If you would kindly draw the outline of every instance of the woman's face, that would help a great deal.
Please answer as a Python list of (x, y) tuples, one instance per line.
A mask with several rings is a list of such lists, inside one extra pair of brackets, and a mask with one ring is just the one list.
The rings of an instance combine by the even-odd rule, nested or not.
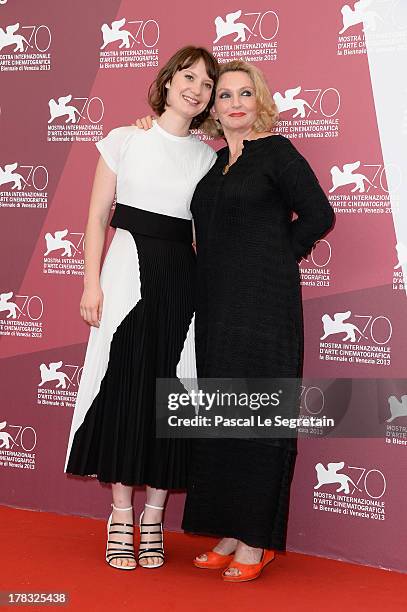
[(250, 130), (257, 119), (257, 104), (253, 82), (248, 74), (242, 71), (222, 73), (217, 86), (213, 114), (214, 118), (219, 120), (224, 130), (245, 132)]
[(167, 82), (165, 86), (167, 89), (167, 104), (172, 110), (186, 118), (193, 118), (203, 112), (209, 103), (214, 85), (213, 81), (208, 75), (202, 58), (188, 68), (182, 69), (176, 72), (171, 81)]

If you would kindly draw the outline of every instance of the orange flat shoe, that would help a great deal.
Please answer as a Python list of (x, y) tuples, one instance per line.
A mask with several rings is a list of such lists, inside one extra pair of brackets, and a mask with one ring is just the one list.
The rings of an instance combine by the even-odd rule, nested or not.
[(203, 569), (222, 569), (231, 562), (233, 558), (233, 554), (229, 555), (224, 555), (211, 551), (204, 553), (207, 557), (207, 561), (199, 561), (196, 557), (193, 561), (193, 564), (197, 567)]
[[(248, 564), (231, 561), (222, 574), (223, 580), (229, 582), (244, 582), (253, 580), (259, 577), (262, 571), (275, 557), (274, 551), (270, 550), (264, 550), (261, 561), (256, 564)], [(225, 575), (225, 571), (230, 568), (235, 568), (239, 570), (240, 574), (235, 576), (231, 575)]]

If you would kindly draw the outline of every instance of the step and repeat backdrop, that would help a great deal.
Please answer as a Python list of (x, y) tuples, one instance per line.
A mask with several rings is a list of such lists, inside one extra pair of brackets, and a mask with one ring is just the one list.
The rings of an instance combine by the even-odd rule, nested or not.
[[(405, 531), (407, 448), (407, 307), (405, 275), (407, 264), (406, 169), (407, 111), (403, 66), (407, 65), (407, 11), (403, 0), (362, 0), (345, 4), (343, 0), (292, 2), (281, 0), (223, 0), (192, 4), (182, 0), (171, 3), (106, 0), (95, 2), (40, 0), (0, 0), (0, 252), (0, 349), (1, 353), (0, 458), (0, 502), (11, 506), (102, 517), (109, 513), (110, 490), (93, 479), (70, 478), (63, 472), (68, 435), (89, 332), (79, 315), (84, 263), (83, 244), (91, 184), (98, 154), (94, 144), (116, 126), (132, 124), (137, 117), (148, 113), (147, 90), (157, 71), (176, 49), (186, 44), (206, 45), (222, 63), (239, 57), (254, 63), (264, 71), (281, 115), (277, 131), (289, 138), (311, 163), (337, 214), (336, 227), (300, 265), (303, 288), (306, 343), (302, 414), (318, 417), (335, 413), (337, 420), (367, 418), (371, 427), (359, 428), (358, 436), (326, 437), (324, 427), (303, 432), (313, 437), (301, 439), (292, 493), (288, 546), (292, 550), (407, 571), (407, 550), (400, 537)], [(184, 496), (181, 492), (170, 495), (166, 518), (167, 528), (179, 529)], [(199, 133), (215, 150), (224, 144)], [(144, 491), (138, 490), (135, 503), (141, 506)]]

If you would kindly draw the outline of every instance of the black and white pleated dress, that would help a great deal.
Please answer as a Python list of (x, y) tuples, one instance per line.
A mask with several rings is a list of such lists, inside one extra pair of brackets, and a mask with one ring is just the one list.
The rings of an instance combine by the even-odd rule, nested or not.
[(91, 330), (68, 443), (65, 472), (76, 475), (96, 477), (101, 482), (151, 486), (164, 489), (185, 487), (189, 454), (188, 440), (155, 438), (155, 394), (156, 378), (177, 377), (181, 380), (196, 378), (194, 339), (194, 294), (195, 255), (192, 246), (192, 223), (189, 207), (196, 184), (209, 170), (217, 157), (213, 150), (193, 136), (179, 137), (170, 134), (155, 123), (151, 130), (145, 131), (132, 127), (122, 127), (113, 130), (96, 145), (106, 163), (117, 176), (117, 204), (111, 223), (116, 230), (101, 270), (101, 286), (105, 297), (100, 327)]

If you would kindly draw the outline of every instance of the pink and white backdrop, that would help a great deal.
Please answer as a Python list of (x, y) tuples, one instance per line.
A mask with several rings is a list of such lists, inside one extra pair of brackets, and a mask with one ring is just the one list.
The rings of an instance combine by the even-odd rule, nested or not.
[[(281, 113), (278, 128), (310, 161), (337, 214), (336, 229), (319, 243), (308, 260), (301, 263), (306, 337), (305, 376), (323, 378), (372, 379), (370, 388), (353, 399), (353, 410), (367, 411), (382, 428), (383, 435), (365, 439), (301, 439), (292, 493), (288, 549), (404, 571), (407, 566), (406, 528), (407, 408), (406, 370), (407, 304), (403, 275), (407, 265), (406, 161), (407, 119), (406, 95), (407, 11), (405, 0), (363, 0), (345, 5), (343, 0), (311, 0), (293, 3), (282, 0), (220, 0), (216, 2), (135, 2), (131, 0), (101, 0), (97, 2), (1, 0), (0, 7), (0, 206), (1, 210), (0, 327), (1, 368), (0, 409), (0, 502), (11, 506), (101, 517), (108, 515), (110, 489), (91, 479), (68, 478), (63, 471), (68, 434), (89, 331), (78, 315), (83, 277), (83, 238), (92, 179), (97, 153), (94, 143), (114, 127), (132, 123), (136, 117), (149, 112), (145, 94), (158, 69), (176, 49), (188, 43), (207, 46), (222, 62), (241, 57), (263, 68)], [(184, 493), (174, 493), (169, 500), (165, 524), (171, 529), (179, 529)], [(320, 415), (326, 400), (321, 389), (309, 386), (303, 393), (303, 411), (307, 411), (307, 397), (321, 394)], [(331, 483), (316, 476), (331, 463), (341, 463)], [(339, 412), (347, 398), (330, 395)], [(136, 493), (136, 505), (142, 501), (142, 490)], [(356, 334), (345, 340), (349, 328)], [(216, 149), (223, 143), (209, 140)]]

